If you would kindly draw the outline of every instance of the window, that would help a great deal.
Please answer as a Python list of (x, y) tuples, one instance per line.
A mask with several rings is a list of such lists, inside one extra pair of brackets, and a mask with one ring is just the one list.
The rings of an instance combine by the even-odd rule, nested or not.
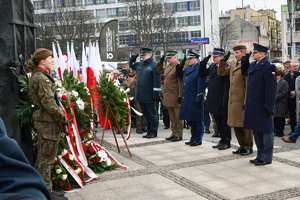
[(127, 7), (121, 7), (119, 8), (118, 9), (118, 15), (119, 17), (126, 16), (127, 16)]
[(50, 22), (54, 20), (55, 19), (55, 15), (50, 13), (46, 14), (43, 14), (44, 22)]
[(43, 9), (44, 7), (44, 1), (36, 1), (32, 2), (34, 3), (34, 9), (38, 10), (39, 9)]
[(95, 4), (104, 4), (104, 0), (95, 0)]
[[(295, 42), (294, 51), (295, 54), (293, 55), (300, 55), (300, 42)], [(291, 45), (292, 44), (288, 43), (288, 55), (291, 55)]]
[(54, 7), (61, 7), (62, 5), (62, 0), (53, 0), (53, 3)]
[(35, 17), (35, 22), (40, 23), (43, 21), (43, 17), (42, 14), (36, 14)]
[(189, 40), (188, 36), (188, 32), (186, 31), (184, 32), (178, 32), (178, 38), (177, 36), (178, 40), (179, 41), (185, 41)]
[(129, 29), (129, 23), (126, 21), (119, 21), (119, 31), (125, 31)]
[(201, 31), (192, 31), (190, 32), (191, 34), (191, 38), (201, 38)]
[(300, 31), (300, 18), (295, 18), (295, 25), (294, 23), (295, 27), (295, 31)]
[(187, 11), (187, 2), (180, 2), (182, 3), (177, 3), (177, 12), (183, 12)]
[(190, 11), (195, 11), (200, 10), (200, 1), (190, 1)]
[(153, 37), (154, 40), (151, 42), (158, 43), (162, 41), (162, 39), (161, 34), (155, 34)]
[(85, 0), (85, 5), (93, 5), (94, 4), (94, 0)]
[(86, 10), (86, 13), (84, 13), (88, 16), (90, 15), (94, 16), (94, 10)]
[(75, 5), (74, 4), (74, 0), (64, 0), (64, 6), (66, 7)]
[(138, 36), (136, 35), (132, 35), (128, 37), (128, 43), (131, 44), (138, 44), (139, 40), (138, 42)]
[(48, 8), (51, 7), (51, 0), (44, 0), (44, 8)]
[(128, 43), (128, 36), (124, 35), (120, 35), (119, 38), (119, 45), (127, 45)]
[(189, 24), (188, 23), (189, 19), (188, 21), (189, 17), (179, 17), (178, 20), (178, 25), (179, 27), (184, 26), (188, 26)]
[(75, 6), (79, 6), (83, 5), (83, 4), (82, 0), (75, 0)]
[(116, 17), (116, 8), (110, 8), (108, 9), (107, 10), (107, 17)]
[(96, 12), (96, 17), (99, 18), (105, 18), (106, 17), (105, 14), (105, 9), (97, 9)]
[(115, 0), (107, 0), (107, 4), (117, 3), (116, 2)]
[(165, 6), (165, 10), (168, 11), (175, 12), (175, 3), (166, 3)]
[(196, 26), (200, 25), (200, 16), (191, 16), (190, 19), (190, 26)]

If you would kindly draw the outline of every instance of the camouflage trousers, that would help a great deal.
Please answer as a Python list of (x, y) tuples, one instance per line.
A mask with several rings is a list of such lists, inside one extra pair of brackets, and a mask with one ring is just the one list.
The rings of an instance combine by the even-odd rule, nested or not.
[[(146, 120), (143, 114), (142, 116), (136, 115), (136, 130), (140, 130), (145, 129), (146, 125)], [(134, 106), (134, 107), (138, 112), (142, 113), (142, 112), (139, 102), (135, 101)]]
[(37, 151), (37, 158), (34, 168), (39, 172), (43, 179), (49, 191), (52, 192), (51, 170), (51, 167), (54, 163), (58, 148), (60, 134), (59, 127), (60, 126), (56, 123), (44, 122), (34, 122), (34, 125), (37, 130), (38, 136)]

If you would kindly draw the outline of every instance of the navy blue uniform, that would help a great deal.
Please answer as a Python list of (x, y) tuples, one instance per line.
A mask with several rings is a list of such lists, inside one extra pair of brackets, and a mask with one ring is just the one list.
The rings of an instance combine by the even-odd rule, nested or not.
[[(204, 97), (206, 85), (206, 77), (198, 75), (199, 66), (199, 62), (192, 66), (187, 66), (183, 71), (181, 66), (179, 65), (176, 66), (176, 76), (183, 79), (182, 98), (179, 119), (186, 120), (191, 126), (191, 130), (192, 136), (191, 141), (193, 142), (202, 143), (203, 130), (204, 110)], [(196, 102), (200, 102), (202, 104), (200, 108), (197, 108)]]

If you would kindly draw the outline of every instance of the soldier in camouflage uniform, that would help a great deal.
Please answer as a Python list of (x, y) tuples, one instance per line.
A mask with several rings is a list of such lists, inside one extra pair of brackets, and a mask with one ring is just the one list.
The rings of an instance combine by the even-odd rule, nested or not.
[(55, 160), (57, 153), (60, 136), (60, 128), (59, 123), (65, 124), (67, 121), (61, 108), (57, 104), (55, 100), (55, 96), (56, 94), (54, 81), (51, 75), (48, 71), (52, 66), (52, 51), (45, 49), (40, 48), (35, 51), (31, 59), (28, 63), (28, 67), (33, 71), (33, 73), (28, 86), (28, 94), (34, 106), (34, 110), (33, 115), (34, 125), (37, 130), (38, 136), (38, 142), (37, 146), (38, 150), (37, 159), (35, 165), (35, 167), (42, 177), (47, 187), (53, 196), (51, 177), (51, 167)]

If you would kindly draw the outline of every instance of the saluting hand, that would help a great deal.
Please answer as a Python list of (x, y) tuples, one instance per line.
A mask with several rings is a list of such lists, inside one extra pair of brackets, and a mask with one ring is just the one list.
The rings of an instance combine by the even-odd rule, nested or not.
[(245, 54), (245, 56), (241, 57), (247, 60), (249, 60), (250, 57), (252, 53), (252, 51), (250, 51), (250, 52)]
[(181, 66), (184, 67), (186, 60), (186, 56), (184, 56), (184, 58), (180, 63)]
[(134, 62), (135, 62), (137, 58), (139, 55), (139, 54), (135, 55), (132, 55), (131, 57), (131, 61)]
[(163, 55), (160, 59), (159, 64), (163, 64), (163, 63), (165, 59), (165, 55)]
[(228, 52), (223, 58), (222, 60), (221, 58), (221, 62), (225, 62), (229, 59), (231, 52), (229, 50)]
[(208, 55), (208, 56), (204, 58), (201, 62), (201, 64), (205, 65), (205, 67), (207, 63), (211, 57), (211, 55)]

